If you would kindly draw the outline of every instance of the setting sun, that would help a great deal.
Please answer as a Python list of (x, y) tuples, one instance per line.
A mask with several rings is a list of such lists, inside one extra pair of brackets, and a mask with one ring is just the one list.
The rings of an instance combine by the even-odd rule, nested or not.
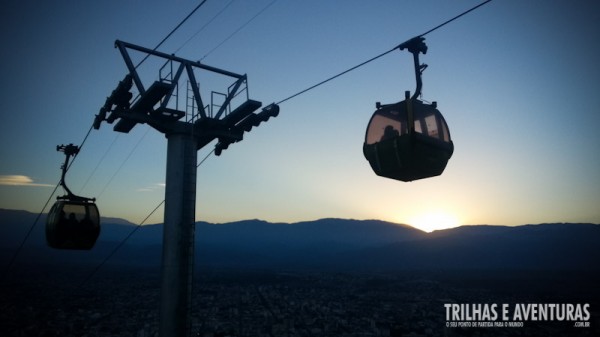
[(441, 211), (431, 211), (433, 212), (428, 212), (417, 215), (411, 218), (409, 222), (409, 225), (427, 232), (431, 232), (435, 230), (445, 229), (459, 226), (460, 224), (458, 218), (452, 214)]

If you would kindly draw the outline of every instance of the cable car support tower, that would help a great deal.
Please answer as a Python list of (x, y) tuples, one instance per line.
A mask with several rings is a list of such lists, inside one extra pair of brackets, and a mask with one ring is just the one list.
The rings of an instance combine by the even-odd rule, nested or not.
[[(190, 311), (193, 269), (196, 191), (197, 151), (217, 139), (214, 151), (217, 156), (231, 144), (242, 140), (244, 133), (279, 113), (279, 105), (271, 104), (256, 112), (262, 106), (261, 102), (249, 99), (247, 77), (200, 63), (117, 40), (114, 45), (120, 51), (129, 72), (107, 99), (94, 121), (94, 128), (99, 129), (102, 122), (115, 123), (113, 131), (128, 133), (138, 124), (147, 124), (165, 135), (168, 141), (167, 152), (162, 261), (161, 266), (161, 292), (159, 333), (161, 337), (188, 336), (190, 327)], [(131, 53), (138, 53), (165, 61), (160, 72), (160, 78), (147, 87), (143, 83), (139, 73), (131, 58)], [(234, 80), (225, 93), (211, 92), (211, 104), (205, 104), (201, 96), (200, 87), (196, 75), (201, 72), (208, 72)], [(186, 111), (179, 110), (180, 83), (187, 79)], [(138, 93), (134, 99), (132, 89)]]

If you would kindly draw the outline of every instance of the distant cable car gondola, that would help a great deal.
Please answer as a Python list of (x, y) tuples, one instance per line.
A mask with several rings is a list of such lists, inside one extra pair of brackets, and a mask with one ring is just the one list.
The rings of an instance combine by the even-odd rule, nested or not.
[(398, 103), (386, 105), (376, 104), (377, 109), (372, 116), (367, 128), (363, 150), (364, 155), (377, 175), (401, 181), (411, 181), (440, 175), (444, 170), (454, 150), (448, 127), (435, 102), (431, 104), (426, 104), (416, 98), (420, 95), (422, 85), (421, 74), (426, 65), (420, 66), (418, 56), (420, 52), (426, 53), (427, 49), (421, 36), (406, 42), (398, 47), (402, 49), (407, 48), (414, 56), (415, 71), (417, 83), (417, 88), (412, 98), (407, 91), (405, 95), (405, 100)]
[(74, 195), (67, 187), (65, 181), (65, 177), (70, 157), (78, 153), (79, 148), (73, 144), (57, 146), (57, 151), (65, 152), (66, 158), (62, 168), (62, 174), (60, 183), (66, 192), (66, 195), (57, 197), (57, 200), (51, 209), (47, 217), (46, 228), (46, 237), (47, 243), (51, 248), (64, 249), (88, 250), (93, 247), (100, 233), (100, 215), (94, 199), (87, 198)]

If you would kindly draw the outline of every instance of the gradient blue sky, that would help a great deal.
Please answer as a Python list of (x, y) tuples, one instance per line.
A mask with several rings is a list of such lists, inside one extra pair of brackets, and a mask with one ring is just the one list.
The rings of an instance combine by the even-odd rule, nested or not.
[[(282, 104), (280, 116), (255, 129), (218, 157), (212, 156), (198, 169), (197, 220), (223, 222), (251, 218), (288, 222), (330, 217), (385, 220), (411, 224), (426, 230), (455, 224), (489, 224), (512, 225), (547, 222), (600, 222), (600, 46), (600, 4), (596, 1), (542, 1), (496, 0), (425, 37), (430, 50), (420, 60), (429, 65), (424, 74), (423, 100), (435, 101), (448, 122), (456, 150), (443, 176), (407, 183), (376, 177), (362, 154), (364, 131), (377, 102), (390, 103), (402, 100), (404, 91), (415, 87), (411, 55), (399, 50), (325, 85)], [(62, 155), (54, 150), (57, 144), (80, 143), (105, 99), (126, 73), (124, 62), (112, 43), (117, 39), (152, 48), (197, 5), (197, 1), (6, 1), (0, 14), (2, 97), (0, 101), (0, 208), (23, 209), (38, 213), (59, 179)], [(219, 18), (184, 45), (207, 22), (230, 1), (210, 0), (159, 49), (192, 60), (203, 58), (205, 64), (248, 75), (251, 98), (267, 104), (282, 99), (387, 50), (476, 5), (481, 1), (307, 1), (279, 0), (227, 42), (209, 54), (212, 49), (273, 0), (234, 1)], [(106, 124), (98, 131), (93, 131), (69, 173), (68, 182), (74, 192), (96, 197), (102, 214), (140, 222), (164, 197), (166, 141), (163, 135), (141, 124), (129, 134), (116, 133)], [(158, 70), (147, 64), (140, 70), (156, 78)], [(148, 222), (162, 222), (162, 208)], [(212, 144), (198, 152), (201, 160), (212, 148)]]

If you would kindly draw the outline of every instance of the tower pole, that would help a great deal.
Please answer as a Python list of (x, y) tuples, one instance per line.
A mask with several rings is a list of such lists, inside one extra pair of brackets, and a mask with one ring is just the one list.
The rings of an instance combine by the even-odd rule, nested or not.
[(178, 132), (167, 134), (168, 143), (166, 175), (162, 262), (161, 282), (160, 317), (159, 333), (160, 337), (179, 337), (189, 335), (190, 323), (190, 313), (193, 272), (195, 213), (197, 155), (196, 142), (192, 132)]
[[(197, 151), (217, 139), (214, 152), (217, 156), (230, 145), (243, 140), (243, 134), (279, 113), (279, 107), (274, 103), (255, 113), (262, 103), (248, 98), (247, 75), (241, 75), (171, 55), (117, 40), (115, 44), (123, 57), (129, 72), (107, 99), (94, 120), (93, 128), (99, 129), (102, 122), (112, 123), (118, 120), (113, 129), (118, 132), (129, 133), (136, 124), (147, 124), (165, 135), (168, 141), (167, 155), (162, 259), (161, 268), (161, 288), (159, 337), (179, 337), (189, 335), (191, 324), (190, 315), (193, 274)], [(228, 87), (224, 102), (216, 114), (207, 114), (200, 95), (199, 85), (194, 70), (203, 70), (234, 78), (235, 82)], [(176, 71), (160, 78), (149, 86), (144, 86), (129, 54), (130, 49), (166, 60)], [(177, 110), (177, 92), (183, 73), (192, 84), (193, 98), (197, 105), (197, 118), (181, 120), (189, 112)], [(245, 90), (247, 100), (232, 110), (231, 101)], [(139, 96), (132, 102), (132, 91), (134, 84)]]

